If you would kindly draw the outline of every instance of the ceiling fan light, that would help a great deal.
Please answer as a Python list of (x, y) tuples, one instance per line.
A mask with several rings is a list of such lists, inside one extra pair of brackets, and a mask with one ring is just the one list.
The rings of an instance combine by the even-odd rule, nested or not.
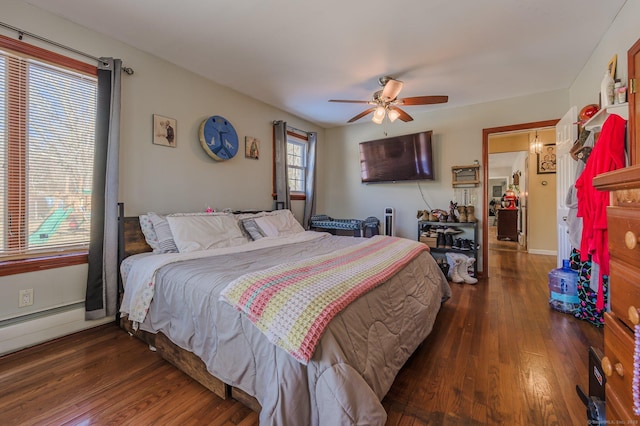
[(373, 122), (377, 124), (381, 124), (384, 119), (386, 112), (384, 106), (379, 105), (381, 106), (376, 107), (372, 119)]
[(384, 117), (379, 117), (374, 114), (372, 118), (372, 121), (377, 124), (382, 124)]
[(388, 114), (387, 114), (390, 121), (393, 122), (398, 118), (399, 118), (400, 114), (397, 110), (392, 109), (388, 111)]

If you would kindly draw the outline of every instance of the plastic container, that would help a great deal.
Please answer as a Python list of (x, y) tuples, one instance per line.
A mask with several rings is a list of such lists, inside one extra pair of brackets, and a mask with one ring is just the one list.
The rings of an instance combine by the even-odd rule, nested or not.
[(552, 308), (563, 313), (574, 313), (578, 310), (579, 304), (579, 299), (577, 291), (578, 273), (570, 268), (569, 259), (563, 259), (563, 267), (552, 270), (549, 274), (549, 284), (550, 296), (549, 303)]

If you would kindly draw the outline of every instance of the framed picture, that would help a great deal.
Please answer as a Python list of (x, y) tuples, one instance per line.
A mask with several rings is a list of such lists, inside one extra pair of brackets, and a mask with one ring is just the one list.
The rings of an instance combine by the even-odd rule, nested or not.
[(552, 173), (556, 173), (556, 148), (555, 144), (548, 144), (543, 146), (543, 150), (541, 154), (537, 154), (537, 174)]
[(259, 158), (260, 144), (260, 140), (254, 137), (246, 136), (245, 139), (245, 157), (248, 158), (258, 160)]
[(612, 58), (610, 60), (607, 67), (610, 75), (613, 80), (615, 81), (615, 77), (617, 61), (617, 54), (614, 54)]
[(502, 186), (494, 185), (492, 189), (492, 197), (501, 197), (503, 193), (503, 188)]
[(170, 118), (155, 114), (153, 116), (153, 144), (171, 147), (176, 147), (177, 141), (177, 123), (175, 119)]

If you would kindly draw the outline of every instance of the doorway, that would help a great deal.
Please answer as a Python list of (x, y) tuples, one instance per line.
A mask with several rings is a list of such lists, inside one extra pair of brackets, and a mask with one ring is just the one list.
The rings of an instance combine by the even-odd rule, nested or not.
[[(520, 133), (528, 134), (533, 130), (554, 128), (558, 120), (541, 121), (493, 128), (483, 129), (482, 161), (485, 166), (483, 169), (483, 180), (482, 225), (482, 233), (483, 237), (482, 252), (482, 259), (483, 273), (488, 275), (489, 253), (489, 244), (492, 232), (490, 232), (490, 225), (494, 219), (490, 217), (490, 203), (493, 197), (489, 197), (489, 194), (493, 195), (493, 189), (489, 183), (491, 179), (489, 170), (491, 166), (490, 155), (490, 140), (501, 135)], [(529, 213), (530, 209), (528, 207), (529, 191), (525, 189), (519, 198), (521, 204), (524, 203), (525, 211), (520, 214), (520, 219), (515, 219), (523, 221), (519, 224), (524, 230), (526, 236), (529, 228), (530, 217), (534, 212)], [(555, 210), (554, 212), (554, 220), (550, 221), (550, 225), (555, 231)], [(515, 148), (511, 151), (521, 151), (528, 148), (526, 145), (525, 148)], [(502, 152), (509, 152), (509, 148), (503, 148)], [(553, 143), (555, 143), (555, 129), (553, 132)], [(535, 174), (535, 169), (529, 172)], [(539, 208), (544, 208), (544, 206), (536, 206)], [(525, 173), (528, 170), (520, 170)], [(531, 161), (525, 163), (530, 165)], [(509, 175), (505, 174), (508, 180)]]

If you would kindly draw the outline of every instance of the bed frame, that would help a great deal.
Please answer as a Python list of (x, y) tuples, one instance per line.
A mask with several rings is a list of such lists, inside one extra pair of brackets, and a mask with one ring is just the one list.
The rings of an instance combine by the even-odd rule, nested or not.
[[(194, 354), (174, 344), (167, 336), (160, 332), (155, 334), (140, 330), (134, 330), (133, 325), (126, 315), (117, 314), (116, 319), (117, 324), (131, 335), (140, 339), (146, 343), (163, 358), (221, 398), (224, 399), (233, 398), (257, 412), (261, 410), (260, 404), (256, 399), (237, 388), (231, 386), (209, 373), (203, 361)], [(124, 217), (124, 204), (118, 203), (118, 264), (127, 257), (138, 253), (151, 252), (151, 248), (146, 242), (141, 229), (138, 216)], [(121, 277), (119, 273), (119, 300), (121, 300), (123, 289)]]

